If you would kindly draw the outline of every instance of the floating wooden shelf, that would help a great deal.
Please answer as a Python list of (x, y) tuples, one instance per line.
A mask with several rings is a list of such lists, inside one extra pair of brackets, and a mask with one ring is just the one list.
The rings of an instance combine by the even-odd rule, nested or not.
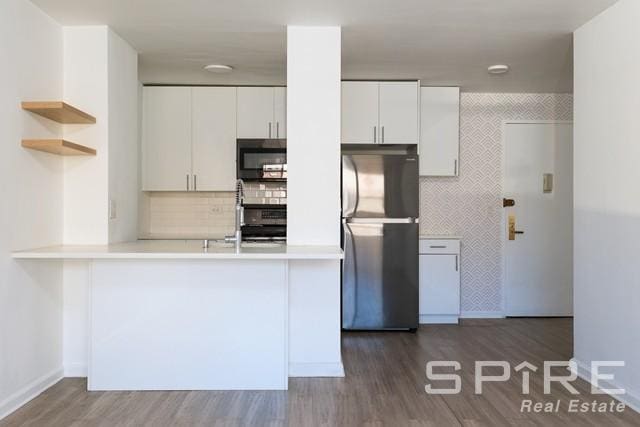
[(26, 148), (37, 150), (59, 155), (68, 156), (95, 155), (97, 153), (95, 149), (74, 143), (61, 139), (38, 139), (34, 140), (22, 140), (22, 146)]
[(22, 102), (22, 108), (26, 110), (63, 124), (92, 124), (96, 123), (96, 118), (66, 103), (57, 101), (51, 102)]

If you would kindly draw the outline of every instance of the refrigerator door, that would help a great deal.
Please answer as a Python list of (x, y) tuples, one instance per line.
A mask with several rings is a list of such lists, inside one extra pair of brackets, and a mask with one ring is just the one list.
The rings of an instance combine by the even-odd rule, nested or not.
[(387, 222), (377, 221), (343, 221), (343, 245), (345, 253), (343, 264), (342, 309), (342, 325), (344, 329), (365, 330), (398, 329), (414, 329), (418, 326), (418, 224), (413, 222)]
[(381, 155), (351, 154), (342, 156), (342, 218), (415, 218), (419, 217), (418, 188), (419, 184), (418, 173), (418, 155)]

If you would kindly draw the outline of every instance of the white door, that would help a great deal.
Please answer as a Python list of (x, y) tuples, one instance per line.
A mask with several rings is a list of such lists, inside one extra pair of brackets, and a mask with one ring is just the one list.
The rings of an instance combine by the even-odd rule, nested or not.
[(380, 137), (378, 125), (378, 97), (379, 82), (342, 82), (341, 111), (342, 116), (341, 133), (341, 139), (342, 143), (358, 144), (371, 144), (380, 142)]
[(460, 287), (459, 260), (457, 255), (451, 254), (428, 254), (430, 255), (419, 255), (420, 286), (419, 293), (419, 313), (422, 315), (458, 315), (460, 310)]
[(459, 140), (459, 123), (460, 89), (456, 87), (422, 87), (421, 92), (421, 121), (420, 126), (421, 130), (420, 145), (420, 176), (458, 176)]
[[(505, 125), (504, 145), (505, 153), (505, 180), (504, 197), (515, 202), (514, 206), (505, 208), (505, 255), (506, 315), (511, 316), (572, 316), (573, 248), (573, 171), (572, 162), (573, 132), (571, 124), (553, 123), (514, 123)], [(510, 217), (513, 224), (511, 233), (509, 229)]]
[(379, 142), (387, 144), (417, 144), (419, 139), (419, 88), (417, 82), (381, 82), (379, 88), (379, 125), (380, 137)]
[(188, 191), (191, 187), (191, 87), (145, 87), (143, 93), (143, 191)]
[(274, 87), (237, 87), (237, 138), (271, 138), (275, 137), (274, 109)]
[(236, 87), (194, 87), (192, 96), (193, 166), (193, 189), (199, 191), (233, 191), (235, 187), (236, 171)]
[(275, 129), (273, 133), (273, 138), (286, 138), (286, 87), (274, 87), (274, 117)]

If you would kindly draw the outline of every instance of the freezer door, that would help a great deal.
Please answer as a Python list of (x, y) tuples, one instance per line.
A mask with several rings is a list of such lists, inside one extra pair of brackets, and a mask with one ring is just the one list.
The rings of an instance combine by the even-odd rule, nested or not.
[(353, 154), (342, 156), (342, 218), (417, 218), (419, 214), (419, 198), (418, 155), (375, 155)]
[(345, 255), (343, 263), (342, 302), (342, 324), (344, 329), (368, 330), (387, 329), (416, 329), (418, 321), (418, 223), (343, 223), (343, 244)]

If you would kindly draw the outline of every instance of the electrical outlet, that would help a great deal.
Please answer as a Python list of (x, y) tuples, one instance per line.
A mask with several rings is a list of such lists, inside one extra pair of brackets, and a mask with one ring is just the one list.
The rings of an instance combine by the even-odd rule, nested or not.
[(116, 201), (114, 199), (110, 199), (109, 202), (109, 219), (111, 220), (115, 220), (117, 217)]
[(215, 206), (210, 208), (210, 212), (214, 214), (220, 214), (224, 211), (223, 210), (222, 206)]

